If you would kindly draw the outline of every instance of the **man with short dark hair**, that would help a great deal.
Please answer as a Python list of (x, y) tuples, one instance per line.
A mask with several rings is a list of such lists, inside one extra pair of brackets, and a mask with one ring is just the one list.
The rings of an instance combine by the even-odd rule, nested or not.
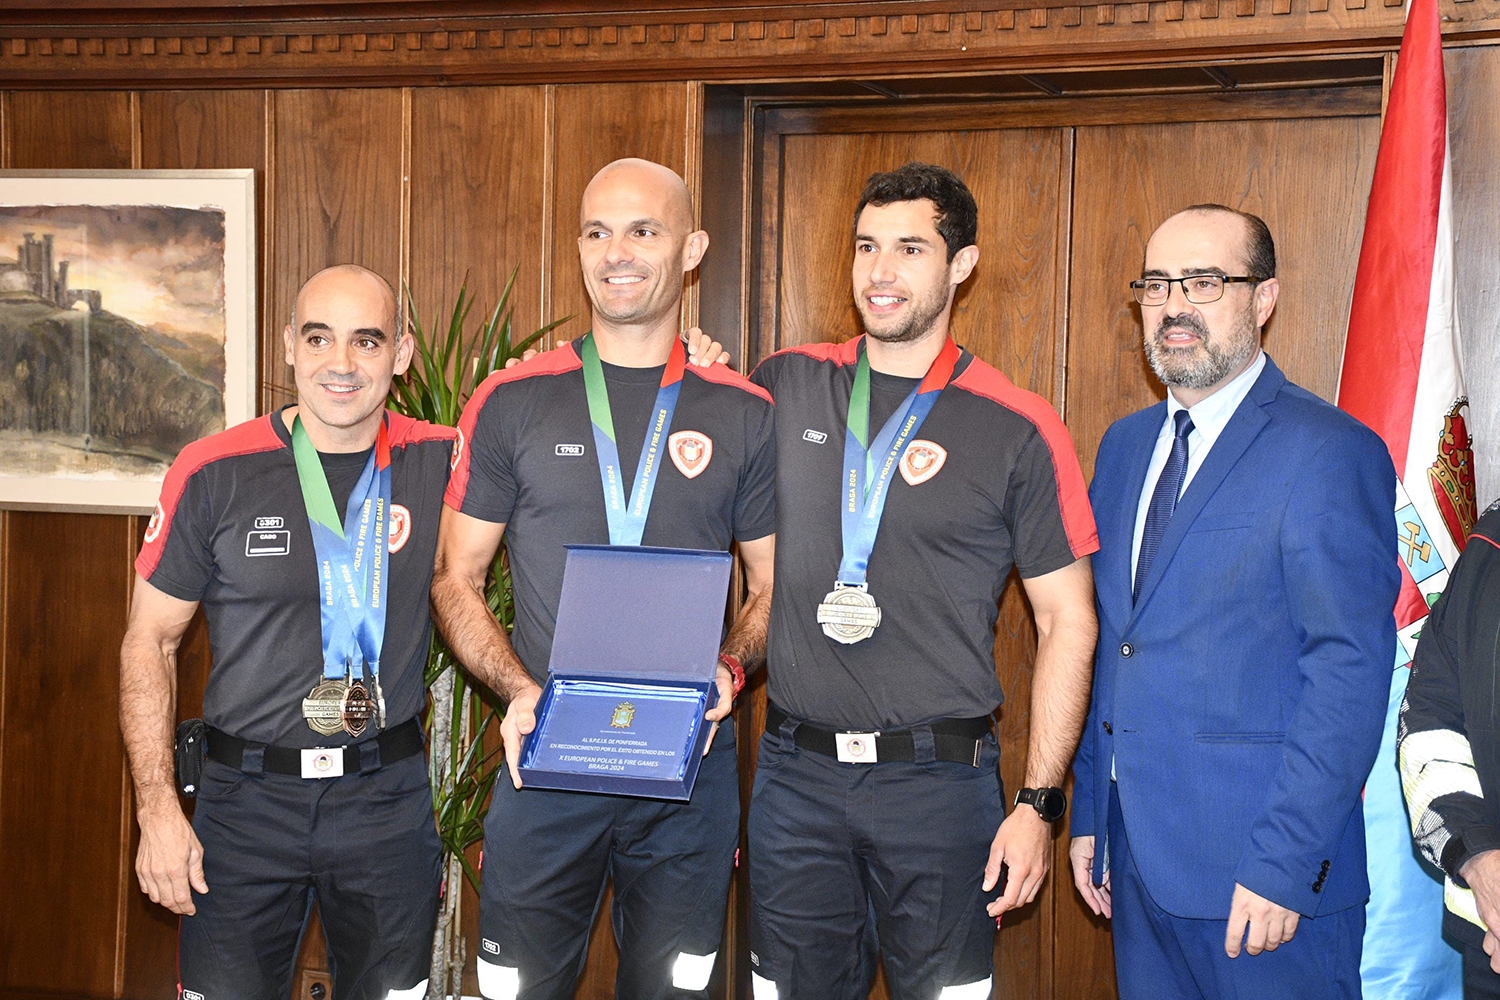
[[(187, 446), (171, 467), (139, 554), (130, 620), (121, 653), (121, 724), (134, 782), (141, 837), (136, 869), (143, 892), (182, 917), (178, 958), (182, 997), (282, 1000), (289, 994), (297, 950), (314, 900), (328, 941), (334, 1000), (415, 1000), (425, 994), (437, 910), (440, 856), (420, 725), (429, 639), (428, 594), (453, 432), (385, 410), (392, 379), (406, 370), (414, 350), (388, 283), (364, 268), (344, 264), (318, 273), (301, 288), (283, 341), (297, 386), (297, 403)], [(200, 603), (205, 609), (213, 661), (202, 708), (208, 731), (183, 738), (191, 771), (202, 766), (191, 825), (177, 800), (172, 759), (177, 645)]]
[(1286, 379), (1261, 348), (1261, 333), (1278, 300), (1274, 245), (1262, 220), (1219, 205), (1199, 205), (1170, 216), (1149, 238), (1142, 277), (1131, 284), (1142, 312), (1146, 358), (1168, 392), (1167, 401), (1113, 423), (1101, 442), (1090, 494), (1099, 517), (1100, 547), (1095, 563), (1100, 634), (1090, 716), (1077, 758), (1071, 856), (1076, 886), (1093, 911), (1111, 917), (1121, 1000), (1210, 1000), (1271, 997), (1358, 998), (1367, 882), (1361, 789), (1375, 759), (1386, 710), (1398, 582), (1394, 521), (1395, 475), (1386, 447), (1370, 429)]
[[(755, 998), (850, 1000), (867, 997), (880, 952), (892, 998), (989, 998), (996, 917), (1033, 899), (1047, 870), (1051, 828), (1064, 806), (1061, 785), (1083, 721), (1095, 630), (1088, 556), (1096, 547), (1094, 527), (1072, 441), (1052, 408), (955, 344), (948, 334), (954, 295), (978, 261), (976, 203), (961, 179), (943, 167), (915, 163), (870, 178), (854, 216), (852, 280), (865, 335), (851, 341), (792, 347), (763, 360), (752, 378), (776, 397), (778, 565), (769, 641), (769, 707), (751, 806), (752, 966)], [(992, 714), (1002, 699), (993, 656), (999, 597), (1013, 566), (1019, 570), (1038, 628), (1026, 784), (1007, 819)]]

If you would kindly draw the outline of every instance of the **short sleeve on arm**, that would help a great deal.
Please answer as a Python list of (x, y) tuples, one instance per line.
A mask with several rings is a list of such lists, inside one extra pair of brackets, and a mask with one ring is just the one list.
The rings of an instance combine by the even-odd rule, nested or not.
[(512, 436), (503, 419), (505, 408), (499, 392), (489, 392), (470, 401), (460, 422), (460, 433), (445, 501), (447, 505), (467, 515), (494, 523), (505, 523), (510, 520), (516, 503), (517, 489), (514, 473)]
[(775, 373), (781, 361), (773, 356), (762, 361), (753, 371), (749, 377), (750, 381), (764, 389), (771, 394), (774, 399), (776, 393), (775, 382)]
[(747, 417), (747, 462), (742, 472), (735, 500), (734, 537), (740, 541), (753, 541), (775, 532), (775, 463), (774, 406), (764, 405), (752, 409)]
[[(1060, 569), (1098, 549), (1097, 533), (1083, 487), (1083, 479), (1071, 447), (1061, 454), (1055, 452), (1041, 432), (1033, 432), (1023, 447), (1011, 472), (1005, 503), (1005, 516), (1012, 533), (1015, 566), (1023, 578), (1034, 578)], [(1071, 463), (1071, 469), (1061, 470), (1056, 466), (1061, 462)], [(1064, 490), (1072, 488), (1079, 496), (1064, 496)]]
[(157, 589), (180, 600), (197, 602), (202, 600), (214, 574), (212, 511), (205, 470), (200, 470), (187, 479), (178, 492), (173, 489), (173, 478), (169, 472), (157, 509), (148, 525), (143, 545), (136, 561), (136, 568), (141, 577)]

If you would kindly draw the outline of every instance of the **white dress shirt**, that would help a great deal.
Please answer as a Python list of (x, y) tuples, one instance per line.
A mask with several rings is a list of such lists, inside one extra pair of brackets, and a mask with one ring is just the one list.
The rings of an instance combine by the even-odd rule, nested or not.
[[(1180, 496), (1185, 492), (1219, 436), (1265, 367), (1266, 355), (1258, 349), (1256, 358), (1249, 367), (1220, 389), (1187, 410), (1194, 428), (1188, 436), (1188, 458)], [(1169, 388), (1166, 415), (1149, 464), (1138, 506), (1133, 539), (1132, 562), (1132, 577), (1138, 561), (1148, 509), (1158, 480), (1169, 456), (1174, 435), (1175, 413), (1184, 408)]]

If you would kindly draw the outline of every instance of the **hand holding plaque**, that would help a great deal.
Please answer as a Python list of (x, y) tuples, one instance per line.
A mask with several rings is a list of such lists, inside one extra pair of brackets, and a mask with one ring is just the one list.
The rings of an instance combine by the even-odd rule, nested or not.
[(688, 799), (714, 723), (728, 713), (717, 683), (717, 660), (730, 567), (729, 553), (626, 546), (569, 546), (549, 673), (535, 710), (535, 729), (526, 740), (516, 771), (527, 786), (679, 800)]

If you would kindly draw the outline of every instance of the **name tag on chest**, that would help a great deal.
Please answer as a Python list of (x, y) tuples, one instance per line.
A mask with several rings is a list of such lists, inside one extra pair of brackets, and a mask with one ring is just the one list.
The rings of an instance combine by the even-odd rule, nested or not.
[(290, 550), (291, 532), (287, 530), (252, 530), (246, 535), (246, 557), (283, 556), (288, 555)]

